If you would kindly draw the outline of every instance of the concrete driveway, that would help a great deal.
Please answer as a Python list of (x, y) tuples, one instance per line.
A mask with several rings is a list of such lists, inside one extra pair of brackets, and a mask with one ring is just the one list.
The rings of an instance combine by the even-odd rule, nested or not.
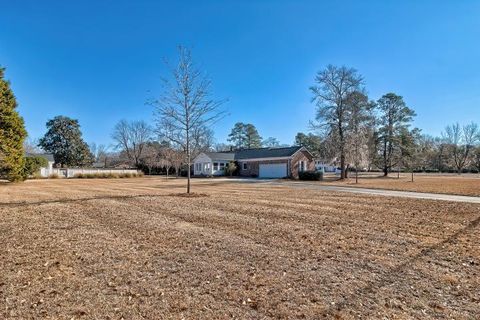
[(234, 182), (243, 183), (253, 183), (267, 187), (272, 185), (277, 186), (285, 186), (295, 188), (300, 188), (313, 190), (341, 192), (363, 194), (393, 197), (398, 197), (435, 200), (459, 202), (470, 203), (476, 203), (480, 204), (480, 197), (466, 196), (443, 194), (402, 191), (353, 187), (322, 185), (317, 182), (299, 181), (268, 179), (216, 179), (216, 181)]

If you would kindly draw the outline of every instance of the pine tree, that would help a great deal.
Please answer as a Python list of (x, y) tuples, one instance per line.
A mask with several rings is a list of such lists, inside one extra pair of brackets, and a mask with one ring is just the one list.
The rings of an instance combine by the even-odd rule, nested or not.
[(262, 138), (259, 134), (255, 126), (251, 124), (246, 124), (245, 129), (246, 147), (249, 148), (260, 148), (262, 145)]
[(24, 149), (23, 144), (27, 134), (24, 125), (23, 119), (16, 110), (17, 106), (16, 99), (10, 87), (10, 83), (4, 79), (4, 68), (0, 68), (0, 177), (6, 178), (10, 181), (19, 181), (24, 180)]

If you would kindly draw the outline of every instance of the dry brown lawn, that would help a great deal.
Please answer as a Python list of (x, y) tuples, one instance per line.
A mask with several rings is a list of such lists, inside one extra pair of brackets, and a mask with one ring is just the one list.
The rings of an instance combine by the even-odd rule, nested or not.
[(118, 180), (39, 180), (16, 185), (0, 184), (0, 319), (229, 319), (316, 319), (320, 318), (355, 319), (476, 319), (480, 313), (480, 205), (346, 194), (242, 183), (222, 183), (212, 180), (194, 180), (193, 190), (202, 194), (195, 197), (182, 197), (184, 180), (144, 179)]
[(354, 173), (345, 181), (334, 181), (337, 179), (329, 176), (324, 183), (332, 185), (336, 185), (369, 188), (394, 190), (423, 192), (436, 193), (460, 195), (471, 196), (480, 196), (480, 176), (469, 174), (459, 176), (455, 175), (416, 174), (414, 178), (414, 182), (411, 182), (411, 176), (408, 174), (401, 174), (398, 180), (396, 172), (387, 177), (379, 177), (378, 174), (370, 175), (372, 174), (360, 176), (359, 183), (355, 183)]

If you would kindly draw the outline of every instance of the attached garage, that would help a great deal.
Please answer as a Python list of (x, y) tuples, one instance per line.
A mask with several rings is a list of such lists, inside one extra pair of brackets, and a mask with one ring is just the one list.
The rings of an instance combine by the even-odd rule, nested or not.
[(193, 172), (195, 176), (205, 176), (222, 175), (226, 174), (224, 168), (231, 162), (235, 163), (236, 169), (233, 175), (238, 175), (244, 177), (273, 178), (283, 178), (288, 177), (296, 179), (299, 178), (299, 172), (315, 170), (315, 165), (312, 154), (304, 147), (300, 146), (294, 146), (290, 147), (268, 148), (243, 149), (219, 152), (202, 152), (194, 158)]
[(283, 178), (288, 176), (287, 169), (287, 163), (262, 164), (260, 162), (259, 167), (259, 178)]

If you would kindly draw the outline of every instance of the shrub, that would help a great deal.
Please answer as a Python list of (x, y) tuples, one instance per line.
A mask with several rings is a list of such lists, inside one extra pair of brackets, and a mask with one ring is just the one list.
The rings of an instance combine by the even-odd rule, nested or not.
[(52, 179), (56, 179), (60, 178), (58, 174), (54, 173), (55, 174), (50, 174), (48, 178)]
[(96, 178), (101, 179), (108, 179), (127, 178), (142, 177), (145, 175), (141, 172), (137, 173), (122, 173), (104, 172), (101, 172), (97, 173), (79, 173), (74, 175), (74, 178), (85, 179), (92, 179)]
[(225, 173), (225, 175), (233, 176), (234, 174), (238, 174), (238, 172), (239, 166), (234, 161), (230, 161), (225, 167), (224, 169)]
[(24, 166), (23, 170), (25, 178), (33, 175), (39, 172), (40, 168), (48, 166), (48, 162), (45, 158), (37, 156), (33, 156), (31, 157), (26, 157), (24, 161)]
[(299, 178), (300, 180), (319, 181), (323, 180), (323, 172), (315, 171), (306, 171), (302, 172), (299, 172)]

